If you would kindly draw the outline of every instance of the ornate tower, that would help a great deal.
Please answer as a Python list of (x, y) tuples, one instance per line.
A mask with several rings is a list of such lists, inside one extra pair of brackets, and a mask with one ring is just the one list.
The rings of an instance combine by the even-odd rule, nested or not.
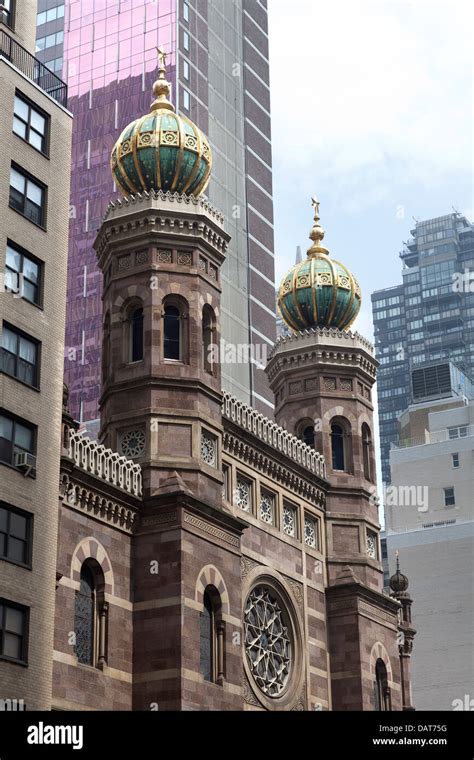
[[(229, 238), (223, 228), (223, 216), (200, 196), (210, 177), (212, 157), (207, 139), (191, 121), (178, 115), (169, 99), (170, 86), (167, 80), (162, 52), (150, 113), (126, 127), (112, 151), (111, 168), (124, 199), (110, 204), (95, 244), (104, 280), (103, 392), (101, 398), (101, 440), (105, 445), (141, 464), (143, 479), (143, 506), (133, 540), (132, 557), (133, 604), (133, 707), (137, 709), (182, 709), (189, 703), (193, 683), (199, 680), (199, 650), (183, 644), (188, 635), (199, 641), (199, 613), (183, 604), (183, 599), (194, 599), (195, 562), (211, 561), (219, 552), (233, 573), (240, 574), (240, 556), (209, 544), (202, 535), (203, 519), (216, 536), (227, 535), (229, 548), (238, 545), (243, 524), (222, 507), (222, 401), (220, 367), (218, 358), (221, 287), (220, 272)], [(234, 693), (218, 694), (226, 708), (241, 706)], [(229, 654), (226, 671), (232, 681), (233, 658)], [(199, 700), (211, 699), (203, 685)]]
[[(375, 461), (373, 447), (373, 410), (371, 394), (377, 367), (373, 346), (359, 334), (348, 331), (360, 308), (361, 296), (357, 281), (344, 265), (330, 257), (328, 249), (322, 246), (324, 232), (319, 223), (319, 202), (314, 199), (314, 222), (310, 234), (312, 242), (305, 260), (295, 265), (283, 278), (278, 295), (278, 304), (281, 316), (294, 333), (279, 340), (272, 353), (266, 369), (275, 397), (275, 414), (277, 422), (325, 455), (331, 486), (327, 501), (327, 560), (328, 578), (327, 601), (329, 634), (332, 648), (333, 703), (334, 709), (370, 709), (367, 695), (371, 690), (362, 688), (363, 680), (376, 678), (370, 671), (369, 643), (373, 633), (367, 619), (380, 620), (380, 610), (395, 631), (397, 606), (382, 592), (382, 571), (380, 559), (378, 510), (375, 495)], [(395, 637), (386, 630), (379, 641), (393, 658), (397, 650)], [(348, 657), (352, 650), (354, 660), (348, 668)]]
[(401, 608), (399, 612), (399, 649), (402, 691), (402, 704), (403, 710), (409, 711), (414, 710), (412, 699), (411, 676), (411, 655), (413, 647), (413, 641), (416, 631), (412, 625), (411, 611), (412, 601), (411, 597), (407, 589), (409, 584), (407, 576), (401, 573), (398, 550), (396, 556), (396, 572), (390, 577), (389, 584), (393, 598), (398, 600), (401, 604)]

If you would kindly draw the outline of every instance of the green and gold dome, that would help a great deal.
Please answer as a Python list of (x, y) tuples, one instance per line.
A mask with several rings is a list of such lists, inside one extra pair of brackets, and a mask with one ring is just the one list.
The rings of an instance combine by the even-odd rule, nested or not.
[(159, 50), (158, 78), (153, 87), (155, 99), (151, 105), (150, 113), (132, 122), (125, 128), (114, 146), (111, 156), (111, 168), (114, 180), (124, 195), (132, 195), (143, 191), (158, 190), (182, 193), (188, 195), (199, 196), (206, 188), (210, 178), (212, 163), (212, 153), (207, 139), (198, 127), (189, 119), (176, 113), (173, 104), (168, 100), (171, 86), (166, 79), (165, 54)]
[(307, 258), (293, 266), (284, 277), (279, 288), (277, 303), (282, 318), (289, 328), (295, 332), (317, 327), (328, 327), (348, 330), (358, 314), (361, 304), (361, 291), (357, 281), (349, 270), (342, 264), (329, 256), (329, 251), (321, 245), (325, 232), (319, 224), (319, 202), (313, 198), (314, 213), (314, 223), (309, 236), (313, 242), (307, 253)]

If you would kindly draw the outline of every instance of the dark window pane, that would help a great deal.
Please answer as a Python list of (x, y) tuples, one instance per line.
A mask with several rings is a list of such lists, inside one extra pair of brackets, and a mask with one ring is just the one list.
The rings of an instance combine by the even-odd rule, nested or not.
[(24, 622), (24, 613), (22, 610), (12, 607), (6, 606), (5, 625), (5, 630), (11, 633), (14, 633), (20, 635), (22, 634)]
[(334, 424), (331, 429), (332, 457), (332, 466), (334, 470), (345, 470), (344, 453), (344, 443), (343, 430), (340, 425)]
[(26, 563), (26, 545), (25, 541), (10, 536), (8, 539), (8, 558), (16, 562)]
[(180, 360), (181, 356), (180, 337), (180, 313), (177, 307), (171, 306), (167, 306), (165, 309), (164, 324), (164, 358), (176, 360)]
[(4, 533), (0, 532), (0, 557), (4, 557), (5, 556), (6, 546), (6, 537)]
[[(5, 632), (3, 638), (3, 654), (9, 657), (20, 660), (22, 659), (22, 638), (15, 634)], [(9, 611), (7, 608), (7, 612)]]
[(24, 203), (24, 196), (16, 190), (14, 188), (10, 188), (10, 203), (12, 207), (19, 211), (23, 211)]
[(25, 215), (35, 223), (39, 225), (42, 224), (42, 211), (41, 207), (32, 202), (31, 200), (27, 199), (25, 209)]
[(75, 652), (79, 662), (85, 664), (92, 665), (93, 655), (93, 637), (94, 617), (93, 578), (91, 570), (87, 565), (83, 565), (81, 570), (80, 589), (76, 594), (75, 601)]
[(131, 339), (132, 343), (131, 350), (131, 361), (140, 361), (143, 357), (143, 309), (141, 308), (134, 311), (131, 318)]
[(27, 531), (27, 520), (24, 516), (12, 511), (10, 514), (10, 533), (11, 535), (24, 540), (26, 539)]
[(7, 510), (3, 508), (0, 508), (0, 531), (6, 532), (8, 515)]
[(201, 613), (200, 620), (200, 670), (205, 681), (212, 681), (212, 604), (208, 594), (204, 593), (204, 609)]

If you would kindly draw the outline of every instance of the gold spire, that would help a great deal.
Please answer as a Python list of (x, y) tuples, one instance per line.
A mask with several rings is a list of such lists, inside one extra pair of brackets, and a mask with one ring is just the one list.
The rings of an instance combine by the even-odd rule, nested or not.
[(320, 217), (319, 214), (319, 209), (320, 203), (314, 195), (311, 201), (314, 208), (314, 223), (310, 232), (309, 236), (313, 243), (307, 251), (307, 254), (310, 258), (319, 253), (329, 255), (329, 250), (321, 245), (320, 244), (324, 237), (325, 233), (324, 229), (319, 224)]
[(166, 59), (167, 53), (163, 50), (157, 47), (158, 59), (158, 79), (154, 82), (153, 89), (153, 94), (155, 95), (155, 99), (152, 103), (150, 108), (151, 112), (160, 109), (175, 111), (175, 107), (169, 100), (171, 89), (171, 85), (166, 78)]

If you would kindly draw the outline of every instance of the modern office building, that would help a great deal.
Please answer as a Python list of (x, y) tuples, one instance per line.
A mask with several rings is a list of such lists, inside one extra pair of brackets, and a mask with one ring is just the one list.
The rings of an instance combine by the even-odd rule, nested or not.
[[(384, 483), (390, 483), (389, 455), (390, 444), (398, 439), (397, 418), (412, 401), (410, 381), (411, 370), (422, 363), (450, 359), (471, 378), (474, 372), (474, 228), (464, 215), (454, 212), (447, 215), (426, 221), (416, 223), (409, 240), (400, 254), (403, 263), (402, 284), (372, 293), (372, 301), (376, 352), (381, 365), (378, 374), (378, 395), (382, 477)], [(473, 272), (472, 283), (468, 272)]]
[(101, 303), (101, 278), (92, 244), (104, 215), (106, 199), (119, 193), (110, 176), (109, 157), (118, 132), (147, 109), (156, 71), (157, 45), (167, 53), (167, 67), (178, 112), (193, 119), (208, 136), (214, 151), (212, 179), (207, 191), (210, 201), (225, 213), (232, 240), (222, 274), (222, 336), (225, 342), (243, 347), (260, 344), (255, 351), (247, 351), (248, 360), (222, 364), (223, 386), (270, 417), (274, 411), (262, 362), (253, 360), (275, 341), (272, 175), (268, 50), (267, 11), (264, 0), (163, 0), (128, 3), (85, 0), (66, 0), (65, 5), (52, 0), (39, 0), (37, 36), (38, 55), (57, 71), (62, 70), (69, 87), (70, 107), (75, 116), (72, 161), (72, 201), (77, 212), (70, 229), (65, 370), (72, 414), (82, 422), (99, 419), (102, 308)]
[(394, 571), (396, 550), (399, 554), (403, 569), (410, 578), (410, 591), (416, 603), (417, 648), (412, 662), (414, 703), (422, 710), (436, 710), (469, 709), (474, 679), (474, 649), (472, 639), (474, 620), (474, 511), (472, 497), (474, 486), (473, 464), (474, 450), (474, 401), (453, 394), (442, 398), (426, 400), (410, 405), (400, 417), (400, 445), (392, 448), (390, 455), (392, 483), (386, 493), (385, 510), (387, 551), (390, 570)]
[(36, 2), (32, 0), (4, 1), (0, 15), (0, 86), (2, 109), (0, 132), (0, 547), (0, 698), (20, 709), (48, 709), (51, 703), (58, 511), (58, 488), (63, 388), (62, 374), (64, 341), (72, 118), (67, 109), (67, 87), (55, 73), (48, 70), (35, 58)]

